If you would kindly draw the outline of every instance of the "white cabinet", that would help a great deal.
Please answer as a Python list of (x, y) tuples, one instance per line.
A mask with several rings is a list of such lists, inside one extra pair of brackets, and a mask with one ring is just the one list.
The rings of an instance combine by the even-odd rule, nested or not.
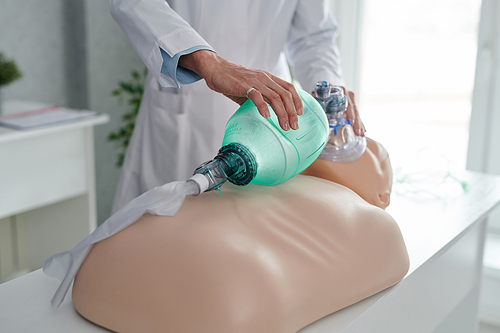
[[(93, 126), (105, 123), (110, 119), (107, 115), (98, 115), (94, 117), (28, 130), (15, 130), (0, 126), (0, 280), (20, 270), (32, 270), (40, 268), (47, 257), (53, 254), (73, 247), (96, 228), (95, 177)], [(4, 113), (14, 113), (44, 106), (33, 102), (11, 101), (3, 105)]]

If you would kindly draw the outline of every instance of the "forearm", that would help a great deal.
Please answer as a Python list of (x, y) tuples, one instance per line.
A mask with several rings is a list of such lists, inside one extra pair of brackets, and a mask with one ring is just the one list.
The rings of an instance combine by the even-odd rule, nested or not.
[(177, 78), (165, 74), (162, 70), (164, 63), (164, 58), (162, 54), (162, 50), (171, 58), (175, 58), (176, 55), (191, 48), (199, 46), (210, 49), (212, 48), (200, 35), (163, 0), (151, 0), (147, 1), (127, 0), (109, 0), (110, 13), (125, 33), (141, 58), (150, 71), (163, 86), (178, 86)]

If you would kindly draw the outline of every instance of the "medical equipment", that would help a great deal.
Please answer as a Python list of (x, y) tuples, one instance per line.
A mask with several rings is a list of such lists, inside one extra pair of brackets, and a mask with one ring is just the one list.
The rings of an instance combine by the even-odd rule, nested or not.
[(279, 126), (277, 117), (274, 112), (270, 110), (271, 117), (266, 119), (261, 116), (251, 100), (246, 101), (227, 122), (222, 146), (217, 155), (213, 160), (204, 163), (195, 170), (195, 174), (191, 179), (198, 184), (201, 191), (217, 189), (227, 180), (236, 185), (258, 184), (265, 185), (274, 185), (282, 183), (303, 171), (318, 157), (328, 138), (328, 123), (323, 110), (318, 102), (307, 92), (299, 90), (299, 94), (303, 102), (303, 115), (298, 117), (299, 129), (295, 130), (285, 131)]
[(352, 162), (361, 156), (364, 152), (366, 148), (366, 137), (356, 136), (352, 127), (351, 120), (347, 120), (345, 113), (347, 109), (348, 101), (341, 86), (334, 86), (324, 81), (319, 81), (316, 86), (314, 91), (317, 99), (322, 106), (327, 116), (330, 129), (330, 135), (327, 143), (320, 155), (320, 158), (337, 162)]
[(54, 307), (58, 307), (62, 302), (77, 272), (94, 244), (117, 233), (133, 223), (146, 213), (165, 216), (174, 216), (183, 203), (186, 195), (198, 195), (207, 190), (218, 189), (227, 179), (236, 185), (257, 184), (274, 185), (284, 182), (304, 170), (317, 158), (326, 142), (328, 135), (328, 126), (326, 117), (319, 103), (310, 95), (303, 91), (298, 91), (304, 103), (303, 115), (298, 118), (300, 130), (284, 131), (279, 127), (276, 115), (272, 111), (269, 119), (263, 118), (250, 100), (244, 103), (228, 121), (222, 146), (214, 160), (204, 163), (195, 171), (195, 175), (188, 180), (171, 182), (148, 191), (129, 202), (109, 218), (98, 228), (71, 250), (56, 254), (47, 259), (44, 264), (44, 271), (47, 275), (57, 278), (62, 281), (51, 302)]
[[(149, 75), (144, 85), (145, 91), (141, 104), (141, 115), (137, 120), (127, 153), (127, 163), (124, 164), (116, 193), (113, 211), (118, 209), (147, 189), (171, 181), (188, 179), (202, 162), (212, 159), (221, 146), (225, 125), (236, 109), (234, 102), (222, 94), (214, 93), (204, 82), (190, 83), (202, 79), (198, 75), (178, 65), (178, 56), (202, 49), (215, 49), (218, 54), (236, 64), (249, 68), (263, 70), (290, 82), (290, 68), (294, 74), (294, 79), (309, 91), (313, 90), (318, 77), (331, 82), (342, 79), (339, 53), (335, 37), (338, 30), (336, 22), (322, 5), (312, 5), (310, 0), (293, 1), (294, 6), (288, 6), (282, 1), (264, 1), (264, 5), (253, 5), (251, 10), (245, 10), (245, 24), (241, 19), (241, 1), (232, 1), (230, 6), (220, 0), (202, 9), (192, 1), (163, 1), (159, 0), (143, 1), (113, 0), (110, 4), (111, 14), (126, 35), (149, 70)], [(236, 46), (233, 37), (237, 35), (238, 42)], [(250, 86), (242, 91), (242, 97)]]

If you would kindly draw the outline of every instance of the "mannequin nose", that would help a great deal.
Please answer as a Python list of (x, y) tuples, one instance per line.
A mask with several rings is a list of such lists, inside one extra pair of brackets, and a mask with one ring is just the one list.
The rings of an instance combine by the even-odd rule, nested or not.
[(387, 190), (383, 192), (378, 194), (378, 199), (376, 205), (381, 208), (384, 209), (390, 204), (390, 191)]

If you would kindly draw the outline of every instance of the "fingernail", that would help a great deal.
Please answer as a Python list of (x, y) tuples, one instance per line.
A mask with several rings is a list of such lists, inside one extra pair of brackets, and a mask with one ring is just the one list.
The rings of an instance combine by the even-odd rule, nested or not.
[(288, 122), (287, 121), (284, 125), (284, 129), (287, 131), (290, 130), (290, 126)]
[(297, 113), (299, 116), (303, 115), (303, 109), (304, 108), (300, 107), (297, 112)]
[(295, 130), (297, 130), (299, 128), (297, 120), (296, 122), (295, 120), (292, 124), (292, 128)]
[(270, 118), (270, 114), (269, 111), (265, 111), (264, 113), (264, 117), (266, 118)]

